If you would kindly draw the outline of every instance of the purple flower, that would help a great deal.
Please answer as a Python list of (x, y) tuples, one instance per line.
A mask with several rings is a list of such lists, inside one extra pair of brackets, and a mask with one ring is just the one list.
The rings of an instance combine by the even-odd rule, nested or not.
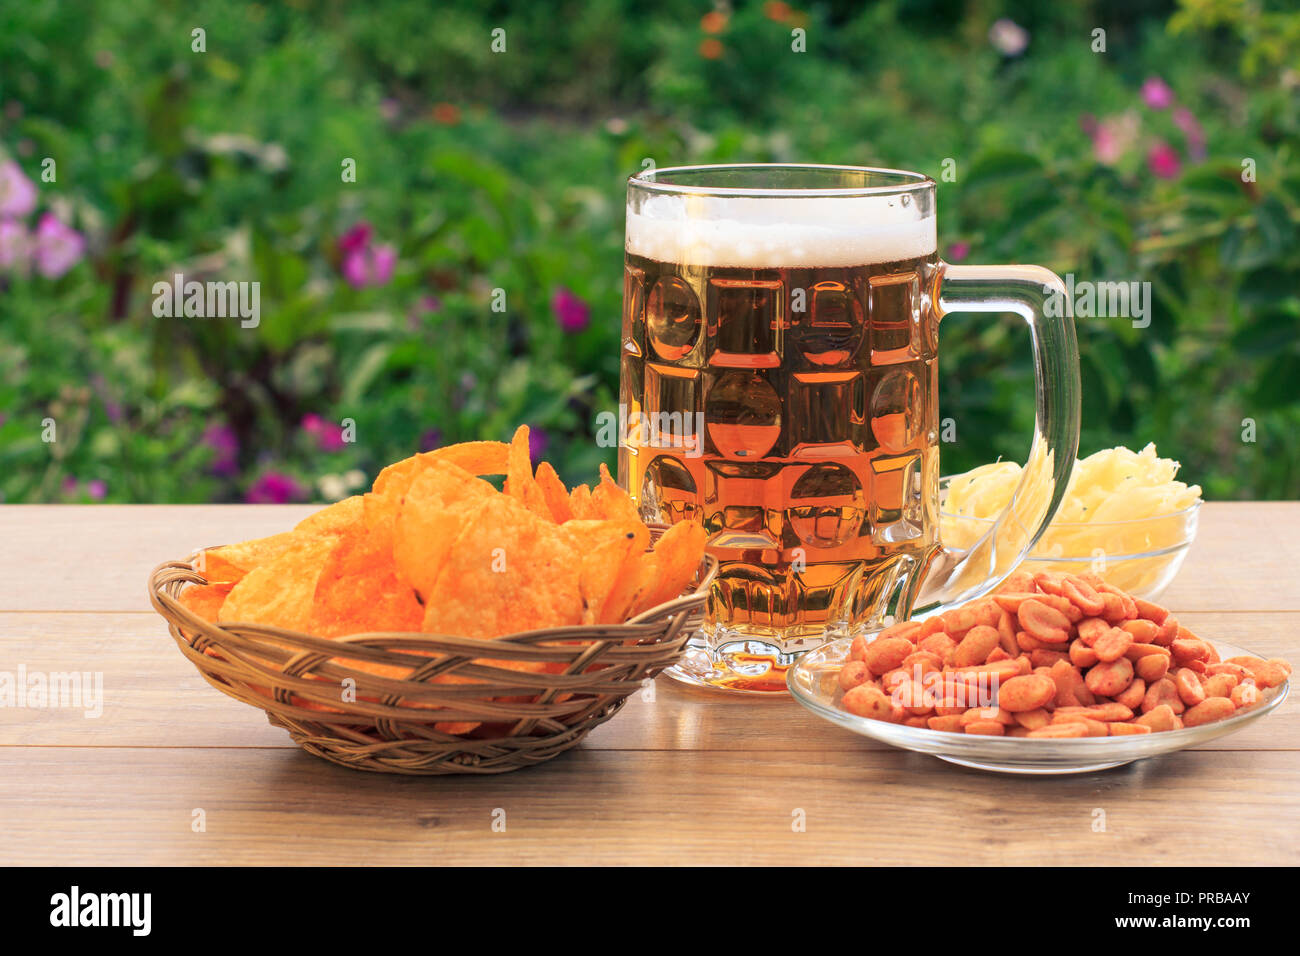
[(56, 216), (47, 212), (41, 216), (35, 234), (35, 248), (33, 257), (38, 271), (47, 278), (55, 279), (63, 275), (81, 260), (85, 246), (84, 236), (62, 222)]
[(234, 431), (228, 426), (218, 423), (207, 426), (202, 437), (203, 443), (214, 450), (215, 454), (210, 468), (213, 474), (222, 477), (231, 477), (238, 473), (238, 440)]
[(338, 245), (341, 253), (346, 254), (362, 250), (368, 246), (373, 233), (372, 227), (367, 222), (360, 222), (353, 226), (340, 238)]
[(1014, 57), (1020, 55), (1026, 49), (1029, 42), (1029, 33), (1022, 27), (1010, 19), (1002, 18), (993, 23), (989, 31), (989, 39), (991, 44), (998, 52), (1007, 57)]
[(25, 268), (29, 253), (30, 241), (26, 227), (20, 222), (0, 218), (0, 270), (20, 270)]
[(1141, 87), (1141, 98), (1145, 105), (1152, 109), (1161, 110), (1169, 108), (1174, 103), (1174, 94), (1171, 88), (1159, 77), (1148, 77)]
[(970, 243), (963, 241), (958, 241), (950, 244), (948, 248), (947, 260), (954, 263), (964, 261), (969, 254), (970, 248)]
[(529, 450), (530, 460), (535, 463), (541, 460), (547, 448), (549, 441), (547, 433), (539, 427), (530, 426), (529, 435)]
[(64, 479), (62, 483), (62, 490), (65, 496), (71, 497), (77, 494), (79, 487), (79, 483), (76, 478), (69, 476)]
[(88, 495), (94, 500), (102, 500), (106, 496), (107, 490), (106, 482), (101, 479), (93, 479), (87, 482), (86, 488)]
[(1181, 160), (1176, 150), (1168, 144), (1158, 140), (1150, 149), (1147, 156), (1148, 167), (1155, 176), (1168, 180), (1177, 177), (1181, 168)]
[(433, 295), (426, 294), (419, 299), (414, 307), (408, 314), (408, 327), (413, 330), (419, 328), (422, 320), (425, 316), (435, 314), (442, 309), (442, 303), (440, 299)]
[(297, 480), (290, 476), (279, 472), (272, 471), (264, 474), (250, 487), (245, 497), (247, 502), (258, 504), (274, 503), (281, 504), (303, 497), (304, 490)]
[(443, 435), (442, 430), (436, 427), (432, 427), (423, 433), (420, 440), (420, 452), (426, 452), (431, 451), (441, 446), (443, 442)]
[(344, 277), (354, 288), (384, 285), (392, 278), (397, 258), (396, 249), (390, 243), (376, 246), (369, 246), (349, 252), (344, 256), (341, 269)]
[(19, 218), (27, 216), (35, 209), (37, 198), (37, 191), (33, 182), (25, 176), (18, 164), (11, 160), (0, 161), (0, 218)]
[(590, 319), (590, 307), (569, 289), (561, 287), (556, 290), (552, 297), (551, 304), (557, 322), (565, 333), (574, 334), (582, 331), (588, 326)]
[(1183, 133), (1187, 143), (1189, 156), (1197, 161), (1206, 157), (1206, 136), (1203, 129), (1193, 114), (1184, 107), (1179, 107), (1173, 110), (1172, 117), (1174, 122)]
[(329, 421), (314, 413), (309, 413), (301, 419), (300, 427), (315, 438), (319, 447), (323, 450), (329, 452), (341, 450), (345, 444), (342, 426)]

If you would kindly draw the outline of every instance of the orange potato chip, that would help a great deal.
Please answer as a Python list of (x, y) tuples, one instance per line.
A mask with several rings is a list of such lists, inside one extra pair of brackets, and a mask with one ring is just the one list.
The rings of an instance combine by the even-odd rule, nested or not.
[(339, 536), (338, 544), (326, 558), (316, 585), (309, 631), (326, 638), (350, 634), (391, 631), (418, 631), (423, 617), (423, 609), (411, 587), (398, 579), (392, 546), (379, 535), (369, 534), (363, 523), (357, 522), (351, 531)]
[(234, 583), (239, 581), (249, 572), (272, 561), (302, 542), (304, 536), (292, 531), (220, 547), (207, 549), (198, 555), (197, 570), (211, 583)]
[(536, 469), (536, 482), (550, 511), (551, 517), (559, 524), (575, 518), (570, 502), (569, 492), (551, 465), (543, 460)]
[(218, 619), (220, 623), (237, 622), (262, 624), (300, 631), (308, 631), (312, 620), (315, 590), (325, 562), (339, 545), (339, 539), (333, 535), (301, 538), (297, 544), (274, 559), (251, 570), (233, 588), (220, 609)]
[(613, 481), (606, 466), (602, 463), (600, 467), (601, 480), (597, 487), (591, 494), (592, 503), (600, 517), (631, 522), (641, 522), (639, 511), (627, 493)]
[(334, 503), (316, 512), (304, 519), (295, 526), (295, 531), (313, 533), (335, 533), (349, 528), (361, 520), (363, 513), (363, 500), (361, 496), (355, 495)]
[(511, 441), (509, 453), (509, 465), (505, 488), (507, 494), (520, 500), (529, 511), (548, 520), (553, 520), (553, 514), (541, 489), (533, 476), (530, 454), (528, 425), (520, 425), (516, 431)]
[(570, 502), (570, 508), (573, 518), (580, 519), (598, 519), (602, 517), (593, 503), (591, 488), (585, 484), (580, 484), (572, 489), (569, 494)]
[(499, 494), (493, 486), (452, 464), (440, 462), (433, 464), (412, 482), (398, 509), (393, 527), (392, 552), (398, 575), (424, 598), (429, 594), (448, 554), (464, 525), (467, 510), (473, 503)]
[(633, 616), (678, 597), (694, 578), (705, 551), (707, 535), (702, 526), (690, 521), (682, 521), (670, 527), (657, 542), (653, 551), (653, 573), (651, 586), (638, 596)]
[(192, 585), (185, 588), (178, 597), (178, 602), (200, 618), (211, 623), (217, 623), (220, 609), (231, 590), (232, 585), (225, 584)]
[(584, 519), (568, 521), (561, 529), (582, 556), (578, 570), (579, 588), (584, 607), (582, 624), (602, 623), (606, 600), (618, 582), (626, 564), (633, 555), (644, 551), (649, 539), (648, 529), (639, 522), (634, 523)]
[(582, 555), (555, 523), (529, 512), (518, 500), (505, 495), (493, 495), (471, 505), (464, 515), (463, 526), (425, 601), (424, 631), (471, 637), (494, 637), (521, 631), (579, 624), (583, 613), (578, 577), (572, 570), (580, 565)]
[(376, 478), (372, 490), (378, 494), (395, 493), (400, 497), (420, 472), (435, 462), (440, 461), (455, 465), (474, 475), (487, 475), (506, 474), (508, 470), (509, 446), (502, 442), (488, 441), (476, 441), (447, 446), (413, 456), (388, 466), (382, 470)]

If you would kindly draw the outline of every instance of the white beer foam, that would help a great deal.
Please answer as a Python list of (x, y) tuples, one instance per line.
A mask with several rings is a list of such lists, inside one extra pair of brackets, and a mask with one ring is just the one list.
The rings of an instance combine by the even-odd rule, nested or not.
[(922, 217), (915, 203), (900, 195), (881, 196), (758, 198), (663, 194), (643, 197), (639, 209), (627, 208), (626, 252), (656, 261), (712, 267), (765, 268), (869, 265), (931, 255), (937, 248), (934, 216)]

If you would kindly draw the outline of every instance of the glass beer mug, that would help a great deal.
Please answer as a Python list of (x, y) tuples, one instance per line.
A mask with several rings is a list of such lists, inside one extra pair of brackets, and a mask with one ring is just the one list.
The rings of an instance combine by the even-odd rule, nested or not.
[[(619, 478), (649, 522), (702, 522), (721, 568), (710, 594), (705, 625), (671, 675), (687, 682), (750, 692), (785, 691), (785, 670), (796, 654), (836, 636), (878, 630), (890, 621), (935, 614), (988, 592), (1020, 562), (1046, 528), (1066, 487), (1077, 449), (1080, 408), (1077, 346), (1071, 318), (1044, 315), (1044, 302), (1065, 289), (1057, 275), (1036, 266), (952, 266), (937, 258), (934, 181), (921, 174), (883, 169), (805, 165), (737, 165), (650, 169), (628, 181), (621, 361)], [(1036, 423), (1028, 464), (1010, 505), (980, 541), (960, 554), (944, 548), (939, 539), (938, 327), (947, 312), (1017, 312), (1030, 325), (1036, 377)]]

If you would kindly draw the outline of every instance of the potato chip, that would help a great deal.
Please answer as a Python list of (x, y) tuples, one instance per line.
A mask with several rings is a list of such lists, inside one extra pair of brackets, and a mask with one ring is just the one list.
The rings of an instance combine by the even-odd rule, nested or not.
[(630, 522), (641, 522), (639, 511), (627, 493), (613, 481), (606, 466), (602, 463), (600, 467), (601, 482), (591, 494), (592, 502), (600, 517)]
[(506, 474), (508, 470), (509, 446), (502, 442), (488, 441), (476, 441), (447, 446), (413, 456), (384, 468), (376, 478), (372, 490), (378, 494), (394, 493), (401, 496), (420, 472), (435, 462), (440, 461), (455, 465), (474, 475), (487, 475)]
[(495, 637), (520, 631), (580, 624), (583, 611), (578, 579), (573, 569), (580, 565), (581, 555), (557, 525), (528, 511), (517, 499), (496, 494), (472, 505), (465, 515), (461, 530), (427, 598), (423, 631), (473, 637)]
[(316, 512), (304, 519), (295, 526), (295, 531), (313, 533), (334, 533), (351, 527), (363, 517), (363, 496), (354, 495), (334, 503)]
[(568, 521), (561, 529), (582, 556), (578, 570), (579, 588), (584, 608), (582, 624), (601, 623), (606, 600), (618, 581), (624, 567), (633, 554), (644, 552), (649, 537), (647, 528), (639, 522), (633, 523), (585, 519)]
[(509, 463), (505, 488), (507, 494), (518, 499), (528, 510), (542, 518), (553, 520), (552, 511), (534, 477), (531, 464), (528, 426), (522, 424), (516, 431), (510, 444)]
[(552, 466), (544, 461), (538, 465), (535, 476), (537, 484), (550, 511), (551, 517), (558, 523), (563, 523), (574, 518), (568, 491)]
[(379, 534), (370, 534), (362, 521), (357, 521), (351, 530), (339, 536), (337, 545), (324, 562), (316, 587), (309, 631), (320, 636), (331, 637), (370, 632), (408, 632), (418, 630), (423, 617), (423, 608), (411, 586), (398, 579), (392, 545)]
[(312, 620), (315, 590), (324, 564), (339, 544), (337, 536), (328, 535), (315, 537), (301, 537), (297, 543), (274, 559), (251, 570), (233, 588), (220, 609), (218, 619), (220, 623), (237, 622), (262, 624), (300, 631), (308, 631)]
[(683, 590), (693, 581), (705, 549), (707, 534), (701, 526), (693, 522), (683, 521), (675, 524), (666, 531), (656, 544), (652, 553), (654, 570), (653, 585), (643, 594), (638, 596), (634, 616), (680, 596)]
[(178, 602), (200, 618), (211, 623), (217, 623), (220, 609), (230, 592), (233, 585), (225, 584), (192, 585), (185, 588), (178, 597)]
[(581, 484), (572, 489), (569, 494), (570, 502), (570, 509), (574, 519), (599, 519), (601, 516), (592, 500), (592, 493), (589, 486), (585, 484)]
[(423, 600), (427, 597), (457, 536), (463, 528), (467, 510), (473, 503), (498, 494), (490, 484), (449, 463), (440, 462), (432, 465), (416, 478), (403, 498), (396, 517), (392, 542), (393, 555), (399, 576), (419, 593)]
[(200, 554), (197, 568), (209, 583), (234, 583), (239, 581), (249, 572), (274, 560), (304, 540), (302, 535), (292, 531), (229, 545), (208, 549)]

